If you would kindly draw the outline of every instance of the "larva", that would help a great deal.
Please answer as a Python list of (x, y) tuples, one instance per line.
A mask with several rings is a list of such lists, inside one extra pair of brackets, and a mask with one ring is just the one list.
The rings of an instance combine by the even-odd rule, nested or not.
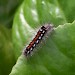
[(41, 27), (38, 31), (34, 38), (33, 39), (29, 44), (24, 50), (24, 54), (26, 57), (30, 55), (34, 50), (34, 49), (40, 42), (45, 35), (45, 34), (50, 33), (52, 32), (53, 28), (54, 27), (50, 24), (46, 24), (42, 26)]

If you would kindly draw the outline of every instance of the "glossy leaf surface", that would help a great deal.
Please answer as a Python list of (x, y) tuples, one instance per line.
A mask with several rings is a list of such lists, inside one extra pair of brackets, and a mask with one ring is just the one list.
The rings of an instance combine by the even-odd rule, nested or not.
[(15, 53), (16, 57), (17, 57), (21, 54), (24, 44), (26, 44), (29, 39), (31, 39), (35, 32), (35, 29), (41, 25), (45, 24), (46, 23), (50, 23), (54, 24), (55, 28), (56, 27), (60, 24), (63, 24), (67, 22), (65, 18), (64, 14), (58, 5), (58, 3), (54, 4), (56, 3), (52, 3), (47, 0), (48, 1), (44, 0), (30, 0), (32, 1), (28, 0), (28, 1), (25, 0), (21, 6), (16, 14), (15, 18), (14, 19), (13, 27), (12, 31), (13, 29), (13, 35), (12, 33), (14, 46), (15, 47), (15, 51), (16, 55)]
[(56, 28), (55, 29), (53, 33), (51, 34), (53, 35), (50, 35), (46, 42), (42, 45), (39, 45), (42, 47), (37, 49), (39, 50), (32, 56), (28, 59), (26, 59), (24, 55), (21, 55), (17, 62), (17, 63), (12, 70), (13, 71), (9, 74), (12, 75), (35, 75), (35, 74), (38, 75), (75, 75), (75, 35), (74, 37), (75, 31), (75, 22), (71, 23), (73, 24), (68, 23), (64, 25), (61, 25)]

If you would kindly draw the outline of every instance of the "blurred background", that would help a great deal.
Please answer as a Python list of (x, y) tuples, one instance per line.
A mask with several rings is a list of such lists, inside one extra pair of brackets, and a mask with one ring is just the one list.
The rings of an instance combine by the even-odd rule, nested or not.
[(10, 73), (13, 66), (16, 62), (14, 54), (14, 52), (13, 49), (14, 51), (12, 40), (12, 28), (14, 15), (18, 7), (22, 2), (24, 0), (0, 0), (0, 75), (9, 75), (9, 73)]

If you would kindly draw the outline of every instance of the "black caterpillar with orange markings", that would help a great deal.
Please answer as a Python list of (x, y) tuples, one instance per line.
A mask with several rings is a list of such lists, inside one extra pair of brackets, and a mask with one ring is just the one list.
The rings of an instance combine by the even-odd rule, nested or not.
[(43, 26), (38, 30), (38, 31), (34, 38), (30, 43), (25, 49), (24, 52), (25, 57), (26, 56), (30, 55), (36, 46), (38, 44), (39, 44), (42, 39), (47, 32), (50, 31), (50, 33), (53, 29), (53, 26), (51, 24), (47, 24)]

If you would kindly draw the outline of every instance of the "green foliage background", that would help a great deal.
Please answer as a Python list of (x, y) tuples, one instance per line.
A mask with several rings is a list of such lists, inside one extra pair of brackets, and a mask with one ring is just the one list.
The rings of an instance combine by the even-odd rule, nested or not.
[[(75, 0), (1, 0), (0, 3), (0, 75), (75, 75), (75, 20)], [(23, 54), (22, 53), (23, 48), (31, 41), (38, 28), (42, 25), (46, 23), (52, 23), (54, 26), (55, 27), (53, 32), (44, 43), (39, 45), (42, 47), (36, 49), (38, 49), (38, 52), (36, 53), (31, 57), (27, 60)]]

